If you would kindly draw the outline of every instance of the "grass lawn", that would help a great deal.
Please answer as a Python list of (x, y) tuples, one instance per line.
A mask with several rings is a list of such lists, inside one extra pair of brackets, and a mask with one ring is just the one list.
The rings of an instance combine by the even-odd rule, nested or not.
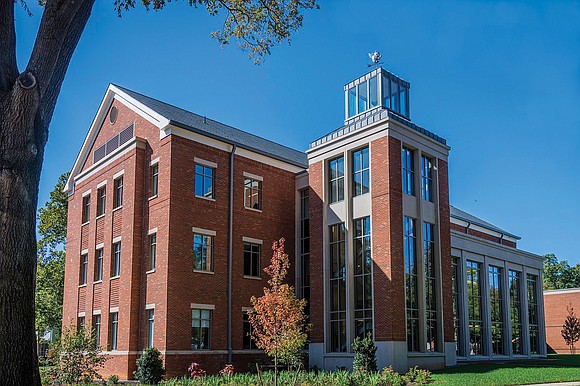
[(549, 355), (547, 359), (497, 362), (488, 362), (458, 366), (433, 372), (433, 379), (435, 384), (454, 385), (516, 385), (542, 383), (576, 381), (580, 381), (580, 355)]

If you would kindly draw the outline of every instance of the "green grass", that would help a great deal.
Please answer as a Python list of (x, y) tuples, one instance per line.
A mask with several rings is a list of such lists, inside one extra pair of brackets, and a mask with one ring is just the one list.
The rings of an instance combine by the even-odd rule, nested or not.
[(455, 367), (433, 372), (433, 379), (435, 384), (468, 386), (473, 385), (517, 385), (558, 382), (580, 381), (580, 355), (549, 355), (547, 359), (481, 363), (465, 365), (460, 365)]

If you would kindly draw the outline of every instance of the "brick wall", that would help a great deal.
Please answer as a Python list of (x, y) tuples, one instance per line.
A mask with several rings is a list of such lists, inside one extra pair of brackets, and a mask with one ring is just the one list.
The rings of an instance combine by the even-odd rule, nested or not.
[(309, 193), (310, 239), (310, 308), (311, 312), (310, 319), (311, 323), (310, 340), (314, 343), (320, 343), (324, 342), (324, 286), (323, 245), (324, 241), (323, 234), (323, 207), (324, 203), (323, 194), (323, 162), (322, 161), (309, 165), (309, 179), (310, 189)]
[(568, 315), (568, 308), (572, 307), (577, 317), (580, 313), (580, 289), (573, 292), (567, 292), (563, 293), (553, 292), (544, 292), (544, 305), (546, 329), (546, 341), (548, 348), (548, 353), (555, 353), (569, 354), (570, 350), (562, 337), (561, 332), (563, 326)]

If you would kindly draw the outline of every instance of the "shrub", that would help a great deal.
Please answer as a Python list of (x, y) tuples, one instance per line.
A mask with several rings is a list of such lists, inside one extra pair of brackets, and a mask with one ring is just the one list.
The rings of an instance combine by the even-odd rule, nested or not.
[(226, 364), (225, 366), (219, 373), (220, 376), (230, 376), (234, 374), (235, 370), (233, 365), (231, 364)]
[(162, 380), (165, 373), (159, 350), (155, 348), (146, 348), (137, 361), (137, 369), (134, 373), (135, 377), (142, 383), (147, 384), (158, 384)]
[(188, 369), (192, 378), (196, 379), (200, 379), (200, 378), (205, 376), (206, 375), (206, 371), (202, 369), (200, 365), (198, 363), (192, 362), (194, 363), (191, 363)]
[(119, 383), (119, 377), (116, 375), (112, 375), (108, 377), (106, 384), (108, 386), (118, 385)]
[(393, 370), (391, 366), (383, 369), (378, 376), (377, 382), (377, 386), (402, 386), (404, 382), (400, 374)]
[(372, 337), (369, 332), (364, 338), (358, 337), (355, 338), (352, 345), (352, 348), (355, 353), (353, 364), (353, 371), (377, 371), (376, 356), (377, 347), (374, 344)]
[(428, 384), (432, 381), (431, 372), (427, 370), (420, 369), (416, 366), (409, 369), (409, 371), (402, 377), (404, 381), (411, 384), (415, 384), (424, 385)]

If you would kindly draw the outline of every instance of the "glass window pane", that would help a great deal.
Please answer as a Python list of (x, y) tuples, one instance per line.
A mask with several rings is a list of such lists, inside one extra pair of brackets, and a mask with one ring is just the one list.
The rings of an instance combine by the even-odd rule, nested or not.
[(373, 77), (369, 80), (370, 103), (370, 108), (378, 106), (378, 85), (377, 76)]
[(358, 113), (362, 113), (368, 109), (368, 96), (367, 83), (366, 81), (361, 83), (358, 86)]
[(348, 116), (351, 117), (355, 115), (356, 115), (356, 89), (353, 87), (348, 90)]

